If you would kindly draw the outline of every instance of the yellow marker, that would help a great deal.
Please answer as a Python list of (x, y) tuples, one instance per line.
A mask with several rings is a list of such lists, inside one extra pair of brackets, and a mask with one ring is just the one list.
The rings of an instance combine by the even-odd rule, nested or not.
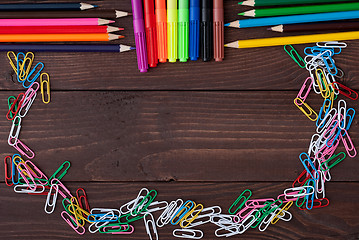
[(178, 42), (177, 35), (178, 37), (177, 30), (178, 19), (177, 6), (177, 0), (167, 0), (167, 32), (168, 42), (167, 40), (168, 46), (168, 56), (169, 62), (176, 62), (178, 53), (177, 44), (178, 46)]
[(337, 33), (319, 34), (308, 35), (296, 36), (283, 37), (267, 38), (257, 39), (241, 40), (226, 44), (225, 45), (226, 47), (237, 48), (252, 48), (257, 47), (278, 46), (292, 44), (298, 44), (313, 43), (320, 42), (335, 41), (352, 40), (359, 39), (359, 31), (353, 31), (351, 32), (341, 32)]

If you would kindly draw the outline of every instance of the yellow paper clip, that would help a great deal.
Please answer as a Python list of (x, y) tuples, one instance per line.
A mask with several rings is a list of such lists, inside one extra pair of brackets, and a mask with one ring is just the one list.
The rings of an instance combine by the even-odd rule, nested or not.
[[(34, 55), (32, 52), (27, 52), (25, 56), (22, 64), (19, 70), (20, 70), (19, 77), (20, 81), (24, 81), (26, 80), (31, 69), (32, 64), (35, 56)], [(25, 69), (26, 67), (26, 71)]]
[[(324, 99), (328, 98), (330, 95), (330, 91), (328, 83), (324, 73), (322, 69), (318, 68), (315, 72), (316, 72), (316, 80), (319, 86), (319, 89), (321, 94)], [(324, 84), (324, 88), (323, 86)]]
[[(301, 100), (303, 99), (297, 98), (294, 99), (294, 103), (308, 118), (312, 121), (316, 121), (318, 117), (318, 114), (306, 103)], [(308, 111), (309, 112), (307, 112), (302, 106), (306, 107)], [(316, 118), (314, 118), (310, 116), (314, 116)], [(299, 103), (296, 102), (300, 101), (299, 102)]]
[(14, 60), (16, 64), (17, 60), (17, 58), (15, 53), (13, 51), (9, 51), (8, 53), (7, 51), (7, 58), (8, 56), (10, 66), (11, 66), (15, 73), (17, 73), (17, 68), (15, 64), (14, 65)]
[[(45, 104), (48, 104), (50, 101), (50, 78), (48, 73), (42, 73), (40, 76), (40, 84), (41, 88), (42, 100)], [(45, 100), (46, 98), (44, 92), (44, 86), (46, 83), (46, 90), (47, 96), (47, 100)], [(47, 79), (44, 79), (44, 77), (45, 75)]]
[(285, 214), (282, 212), (285, 211), (290, 210), (288, 209), (292, 206), (293, 202), (294, 201), (289, 201), (275, 216), (271, 221), (272, 224), (276, 224), (278, 221), (279, 220), (278, 216), (279, 214), (282, 218)]
[[(197, 204), (199, 205), (195, 205), (190, 212), (189, 212), (185, 215), (180, 223), (180, 226), (183, 228), (185, 228), (189, 226), (199, 215), (203, 209), (205, 207), (201, 204)], [(197, 211), (196, 212), (193, 216), (192, 214), (195, 210)], [(191, 218), (188, 220), (187, 218), (191, 215)], [(187, 224), (185, 225), (182, 224), (185, 222), (187, 222)], [(198, 208), (198, 210), (196, 210), (196, 209)]]

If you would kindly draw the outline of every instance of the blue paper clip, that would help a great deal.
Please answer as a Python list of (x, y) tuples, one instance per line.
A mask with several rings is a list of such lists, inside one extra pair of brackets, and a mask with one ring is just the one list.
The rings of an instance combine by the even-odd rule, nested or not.
[[(27, 80), (23, 82), (23, 87), (25, 88), (29, 88), (33, 82), (37, 80), (37, 78), (40, 76), (42, 69), (43, 71), (44, 65), (42, 62), (38, 62), (40, 63), (37, 63), (34, 67), (29, 73), (26, 79)], [(30, 78), (36, 71), (39, 65), (42, 67), (37, 71), (37, 72), (34, 77), (33, 76), (31, 80)], [(29, 82), (30, 84), (27, 86), (26, 87), (25, 82)]]
[[(302, 152), (299, 157), (299, 158), (303, 165), (306, 170), (313, 180), (317, 181), (319, 178), (319, 174), (313, 163), (310, 158), (308, 154), (304, 152)], [(315, 172), (316, 173), (315, 176), (313, 174), (309, 169), (306, 163), (307, 162), (308, 162), (310, 166)], [(303, 154), (306, 158), (304, 159), (302, 159)], [(314, 177), (317, 176), (317, 178)]]
[[(194, 207), (195, 203), (193, 201), (189, 200), (183, 204), (173, 216), (171, 220), (171, 224), (174, 225), (178, 224), (189, 211)], [(178, 220), (174, 222), (173, 220), (177, 217), (178, 217)], [(190, 207), (188, 206), (186, 205), (190, 205)]]
[[(314, 188), (314, 192), (310, 195), (306, 195), (305, 198), (306, 196), (306, 207), (309, 211), (310, 210), (313, 208), (314, 203), (314, 199), (316, 187), (316, 184), (314, 180), (313, 179), (309, 179), (308, 181), (307, 179), (306, 186), (311, 186), (310, 184), (312, 181), (312, 187)], [(308, 206), (309, 200), (310, 202), (310, 206)], [(312, 199), (309, 199), (310, 198)]]
[[(329, 112), (330, 111), (328, 111), (331, 105), (331, 103), (330, 99), (325, 99), (321, 108), (319, 112), (318, 117), (316, 122), (316, 126), (319, 127), (319, 123), (324, 119)], [(324, 111), (324, 115), (325, 116), (321, 117), (323, 113)], [(326, 108), (325, 110), (326, 106), (328, 106), (327, 110)], [(325, 104), (328, 102), (328, 105)], [(323, 126), (324, 128), (324, 125)]]
[[(17, 167), (14, 161), (15, 155), (16, 156), (17, 156), (21, 158), (22, 157), (18, 154), (14, 154), (12, 157), (12, 181), (14, 185), (18, 185), (20, 182), (20, 175), (18, 171)], [(15, 182), (16, 174), (17, 172), (17, 182)], [(16, 159), (15, 161), (19, 163), (21, 161), (19, 160), (17, 161)]]
[[(348, 110), (347, 108), (346, 115), (346, 119), (347, 117), (346, 124), (347, 124), (346, 127), (346, 131), (349, 131), (350, 128), (356, 112), (353, 108), (349, 108)], [(343, 133), (345, 134), (341, 134), (343, 138), (346, 134), (344, 130)], [(351, 110), (353, 112), (351, 116), (349, 113), (350, 113)]]

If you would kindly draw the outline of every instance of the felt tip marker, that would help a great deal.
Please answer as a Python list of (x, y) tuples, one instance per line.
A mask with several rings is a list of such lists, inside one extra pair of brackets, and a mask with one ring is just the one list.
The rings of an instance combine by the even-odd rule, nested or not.
[(214, 47), (213, 45), (214, 53), (214, 57), (215, 61), (222, 61), (224, 57), (224, 17), (223, 0), (213, 0), (213, 39)]
[(150, 67), (156, 67), (158, 63), (157, 41), (156, 30), (156, 19), (154, 5), (154, 0), (144, 0), (145, 25), (146, 34), (147, 46), (147, 50), (148, 62)]
[(189, 17), (189, 22), (190, 20), (189, 27), (189, 56), (192, 61), (197, 61), (199, 57), (200, 47), (200, 0), (190, 0)]
[(180, 62), (187, 62), (188, 58), (189, 36), (189, 0), (179, 0), (178, 17), (178, 55)]
[(158, 52), (158, 56), (159, 62), (163, 63), (167, 61), (168, 52), (167, 45), (167, 15), (166, 4), (166, 0), (155, 0), (155, 4), (156, 10), (155, 8), (156, 22), (157, 41), (158, 45), (157, 44)]
[(168, 56), (169, 62), (176, 62), (178, 54), (178, 50), (177, 47), (178, 43), (177, 34), (177, 26), (178, 22), (177, 15), (177, 0), (167, 0), (167, 25), (168, 45)]
[(212, 59), (213, 39), (213, 35), (212, 14), (212, 0), (201, 0), (202, 5), (201, 6), (201, 37), (201, 56), (203, 61), (206, 62), (211, 60)]

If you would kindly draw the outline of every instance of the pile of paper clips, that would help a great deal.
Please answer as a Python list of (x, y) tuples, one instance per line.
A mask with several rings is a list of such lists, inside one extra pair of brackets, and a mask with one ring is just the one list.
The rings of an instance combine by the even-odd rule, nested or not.
[[(157, 196), (157, 190), (141, 189), (136, 198), (124, 204), (118, 209), (96, 208), (91, 209), (84, 188), (77, 189), (75, 198), (61, 181), (66, 174), (71, 165), (69, 161), (65, 161), (49, 179), (30, 159), (25, 161), (21, 156), (31, 159), (36, 155), (18, 139), (21, 126), (21, 120), (27, 113), (36, 96), (39, 84), (33, 81), (25, 93), (20, 93), (17, 98), (9, 97), (9, 111), (6, 117), (13, 122), (8, 141), (10, 145), (15, 147), (21, 153), (5, 157), (5, 183), (9, 186), (14, 186), (14, 191), (18, 193), (27, 193), (33, 195), (47, 195), (44, 209), (46, 213), (50, 214), (54, 212), (59, 193), (61, 195), (63, 210), (60, 215), (68, 225), (80, 235), (85, 233), (85, 224), (89, 224), (88, 229), (89, 233), (122, 234), (130, 234), (134, 232), (133, 222), (143, 220), (149, 239), (159, 239), (157, 229), (169, 224), (181, 227), (173, 231), (173, 236), (180, 238), (199, 239), (203, 238), (203, 231), (194, 228), (208, 223), (216, 225), (215, 236), (220, 237), (228, 237), (241, 234), (251, 228), (256, 228), (260, 231), (264, 231), (271, 225), (276, 224), (279, 220), (290, 221), (293, 215), (288, 211), (294, 202), (299, 209), (308, 210), (329, 206), (329, 200), (325, 196), (325, 182), (331, 180), (330, 170), (347, 156), (356, 157), (356, 150), (348, 134), (356, 111), (352, 108), (347, 108), (345, 100), (339, 100), (336, 108), (334, 103), (339, 93), (355, 101), (358, 97), (357, 93), (336, 81), (338, 73), (343, 73), (336, 66), (332, 57), (341, 52), (342, 48), (346, 46), (341, 43), (318, 43), (317, 46), (304, 49), (307, 55), (303, 60), (292, 46), (285, 46), (286, 50), (295, 61), (302, 67), (308, 69), (310, 76), (305, 81), (297, 96), (294, 100), (294, 104), (312, 121), (316, 122), (317, 129), (310, 142), (308, 151), (300, 154), (299, 158), (305, 169), (292, 184), (291, 188), (287, 188), (277, 198), (251, 199), (252, 193), (249, 189), (244, 190), (228, 209), (228, 213), (222, 213), (222, 208), (218, 206), (205, 207), (192, 201), (179, 199), (170, 202), (162, 201), (154, 201)], [(16, 55), (17, 63), (16, 68), (12, 65), (24, 87), (24, 81), (28, 81), (28, 77), (33, 72), (28, 70), (29, 53), (25, 54)], [(312, 89), (323, 97), (324, 101), (318, 114), (308, 105), (306, 100)], [(341, 141), (347, 151), (334, 154)], [(152, 213), (160, 211), (160, 215), (156, 221)], [(20, 55), (24, 57), (22, 61), (18, 59)], [(50, 96), (48, 91), (48, 101), (50, 101)]]

